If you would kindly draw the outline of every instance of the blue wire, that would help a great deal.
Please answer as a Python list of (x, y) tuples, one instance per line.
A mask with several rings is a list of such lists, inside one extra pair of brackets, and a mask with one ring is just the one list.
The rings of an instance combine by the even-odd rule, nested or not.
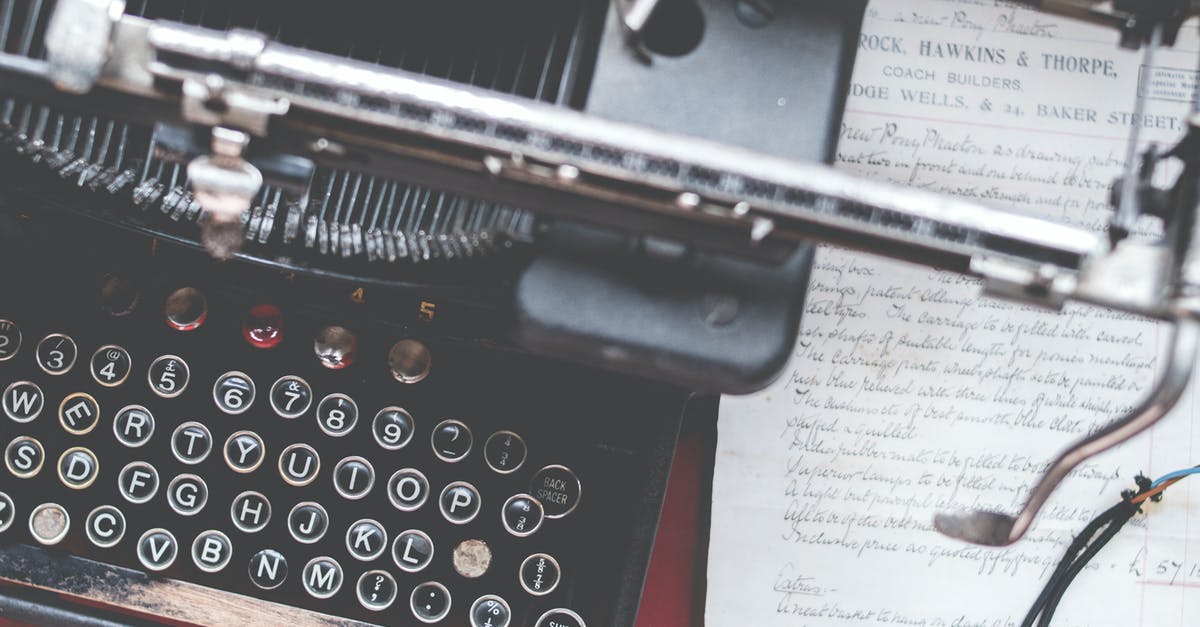
[(1151, 485), (1151, 489), (1157, 487), (1165, 482), (1175, 479), (1195, 474), (1200, 474), (1200, 466), (1188, 468), (1175, 471), (1162, 476), (1156, 480)]

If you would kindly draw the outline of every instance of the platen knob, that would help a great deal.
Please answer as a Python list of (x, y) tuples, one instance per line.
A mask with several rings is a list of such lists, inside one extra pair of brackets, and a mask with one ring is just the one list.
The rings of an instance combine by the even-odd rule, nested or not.
[(408, 384), (418, 383), (427, 377), (431, 368), (431, 354), (427, 346), (418, 340), (410, 339), (404, 339), (395, 343), (391, 348), (388, 355), (388, 366), (393, 377), (398, 381)]
[(332, 369), (342, 369), (352, 364), (356, 355), (356, 347), (357, 343), (355, 335), (346, 328), (339, 326), (327, 326), (317, 336), (314, 342), (314, 351), (323, 366)]

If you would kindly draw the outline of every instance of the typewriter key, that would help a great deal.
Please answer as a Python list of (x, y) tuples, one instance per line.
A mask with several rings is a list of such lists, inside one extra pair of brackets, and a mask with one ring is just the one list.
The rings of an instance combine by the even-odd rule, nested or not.
[(118, 476), (118, 488), (123, 497), (130, 502), (136, 504), (146, 503), (154, 497), (159, 486), (159, 476), (157, 470), (147, 462), (141, 461), (136, 461), (128, 464), (121, 470)]
[(388, 495), (393, 506), (402, 511), (413, 511), (420, 508), (426, 501), (429, 491), (429, 483), (423, 473), (416, 469), (406, 468), (395, 472), (388, 481)]
[(191, 516), (200, 512), (206, 506), (208, 495), (207, 485), (202, 478), (194, 474), (182, 474), (175, 477), (168, 485), (167, 496), (168, 503), (172, 510), (183, 516)]
[(22, 342), (22, 334), (18, 325), (10, 320), (0, 319), (0, 361), (7, 361), (17, 354)]
[(456, 524), (465, 524), (475, 518), (480, 508), (480, 496), (478, 490), (467, 482), (459, 481), (447, 485), (441, 493), (439, 500), (439, 506), (444, 517), (450, 522)]
[(581, 495), (581, 483), (574, 473), (569, 468), (559, 465), (551, 465), (543, 468), (536, 473), (531, 480), (531, 492), (542, 504), (547, 518), (555, 519), (563, 517), (572, 512), (578, 505)]
[(5, 463), (10, 473), (16, 477), (25, 479), (34, 477), (39, 473), (44, 463), (45, 451), (39, 440), (29, 436), (18, 436), (9, 443), (5, 450)]
[(319, 454), (311, 447), (305, 444), (293, 444), (285, 449), (281, 454), (278, 463), (279, 471), (285, 482), (291, 485), (301, 487), (312, 483), (317, 477), (320, 466)]
[(244, 491), (233, 500), (230, 511), (233, 524), (240, 530), (247, 533), (255, 533), (265, 528), (271, 518), (271, 505), (267, 497), (256, 491)]
[(343, 459), (335, 466), (333, 473), (333, 479), (336, 491), (342, 496), (348, 499), (355, 500), (365, 497), (371, 490), (375, 481), (374, 469), (368, 461), (361, 457), (354, 456)]
[(244, 337), (250, 345), (260, 349), (270, 349), (279, 344), (283, 338), (283, 316), (281, 311), (277, 306), (270, 304), (258, 304), (251, 308), (244, 319), (242, 328)]
[(360, 561), (371, 561), (381, 556), (387, 546), (387, 535), (381, 524), (372, 519), (361, 519), (352, 524), (347, 530), (346, 537), (346, 547), (351, 556)]
[(15, 505), (11, 497), (4, 492), (0, 492), (0, 533), (2, 533), (10, 527), (15, 517)]
[(414, 588), (410, 596), (410, 608), (414, 616), (419, 620), (426, 623), (436, 623), (443, 619), (449, 612), (452, 601), (450, 593), (445, 586), (437, 582), (430, 581), (420, 584)]
[(312, 544), (317, 542), (323, 537), (329, 526), (329, 518), (325, 508), (318, 503), (310, 501), (299, 503), (291, 509), (287, 522), (289, 532), (296, 541), (305, 544)]
[(511, 534), (518, 537), (525, 537), (531, 535), (539, 529), (544, 519), (544, 513), (542, 505), (530, 495), (524, 494), (519, 494), (511, 497), (506, 501), (502, 509), (502, 522), (506, 530)]
[(334, 558), (323, 556), (314, 558), (307, 563), (302, 572), (302, 584), (306, 592), (315, 598), (320, 599), (330, 598), (338, 592), (342, 584), (343, 573), (340, 565)]
[(262, 463), (265, 456), (265, 446), (261, 437), (250, 431), (240, 431), (231, 434), (224, 444), (223, 451), (224, 458), (229, 468), (238, 473), (246, 474), (257, 470)]
[(92, 451), (83, 447), (75, 447), (65, 451), (60, 455), (57, 466), (58, 475), (63, 484), (72, 489), (82, 490), (91, 486), (97, 478), (99, 470), (98, 460)]
[(109, 548), (118, 544), (123, 538), (126, 528), (126, 521), (122, 512), (116, 507), (109, 505), (102, 505), (93, 509), (89, 514), (85, 522), (85, 533), (92, 544), (100, 548)]
[(226, 567), (231, 559), (233, 550), (231, 542), (227, 535), (217, 530), (207, 530), (196, 536), (191, 548), (191, 555), (196, 567), (203, 571), (211, 573), (218, 572)]
[(321, 365), (331, 369), (342, 369), (352, 364), (355, 358), (357, 341), (353, 333), (341, 326), (330, 326), (323, 329), (314, 340), (314, 351)]
[(173, 455), (183, 463), (193, 465), (201, 463), (211, 452), (213, 444), (211, 433), (204, 425), (198, 422), (191, 421), (179, 425), (172, 434), (171, 445)]
[(67, 432), (76, 435), (84, 435), (91, 432), (98, 423), (100, 411), (97, 401), (89, 394), (81, 392), (77, 392), (69, 395), (63, 399), (58, 408), (58, 415), (60, 423)]
[(435, 454), (438, 458), (448, 462), (456, 462), (464, 458), (470, 451), (472, 444), (472, 435), (470, 429), (460, 421), (454, 420), (445, 420), (438, 424), (432, 432), (431, 443)]
[(483, 576), (489, 570), (493, 557), (492, 551), (485, 541), (477, 539), (468, 539), (461, 542), (452, 550), (452, 564), (456, 572), (460, 575), (467, 578), (477, 578)]
[(107, 387), (116, 387), (122, 384), (127, 378), (132, 367), (131, 357), (125, 349), (116, 345), (105, 345), (95, 351), (90, 360), (90, 371), (94, 380), (101, 385)]
[(557, 608), (545, 612), (536, 622), (535, 627), (586, 627), (585, 623), (581, 617), (576, 613), (570, 610), (562, 608)]
[(373, 420), (372, 429), (375, 441), (383, 448), (389, 450), (398, 450), (407, 445), (411, 439), (415, 429), (413, 417), (405, 409), (395, 406), (390, 406), (379, 411)]
[(44, 406), (45, 397), (40, 387), (35, 383), (28, 381), (17, 381), (8, 385), (0, 402), (4, 413), (9, 419), (19, 423), (27, 423), (37, 418)]
[(310, 386), (304, 379), (293, 375), (287, 375), (277, 380), (272, 386), (270, 392), (270, 402), (273, 409), (279, 416), (290, 419), (299, 417), (306, 413), (312, 403), (313, 394)]
[(146, 569), (157, 572), (164, 570), (171, 566), (177, 556), (178, 546), (175, 536), (170, 532), (161, 528), (154, 528), (145, 532), (139, 539), (137, 547), (137, 555), (139, 560)]
[(213, 385), (213, 397), (217, 406), (225, 413), (235, 415), (245, 412), (253, 403), (255, 396), (255, 386), (253, 380), (246, 374), (236, 371), (230, 371), (220, 376)]
[(99, 305), (101, 310), (114, 317), (122, 317), (134, 312), (140, 301), (140, 293), (136, 285), (132, 280), (113, 274), (107, 274), (102, 278), (99, 288)]
[(489, 467), (502, 474), (506, 474), (514, 472), (520, 468), (526, 458), (527, 450), (524, 440), (517, 434), (511, 431), (498, 431), (490, 436), (484, 446), (484, 457)]
[(363, 573), (358, 580), (356, 587), (356, 594), (361, 605), (368, 610), (381, 611), (391, 606), (397, 595), (397, 584), (394, 577), (385, 570), (374, 570)]
[(147, 443), (153, 434), (155, 427), (155, 419), (149, 410), (139, 405), (127, 405), (118, 411), (113, 422), (114, 435), (119, 442), (128, 447), (137, 448)]
[(323, 398), (318, 405), (316, 413), (319, 426), (324, 433), (333, 437), (340, 437), (349, 433), (356, 424), (358, 416), (358, 408), (356, 403), (347, 395), (339, 393), (333, 393)]
[(191, 331), (199, 328), (205, 322), (208, 312), (206, 299), (200, 291), (191, 287), (185, 287), (172, 292), (168, 297), (164, 306), (164, 313), (168, 326), (179, 331)]
[(40, 341), (36, 349), (36, 360), (39, 367), (48, 374), (55, 375), (61, 375), (67, 373), (73, 366), (77, 358), (77, 346), (72, 338), (63, 334), (56, 333), (47, 336)]
[(43, 503), (32, 510), (29, 521), (29, 530), (34, 539), (41, 544), (48, 546), (57, 544), (65, 538), (70, 526), (70, 518), (66, 509), (57, 503)]
[(392, 545), (392, 556), (393, 560), (399, 568), (407, 572), (413, 573), (421, 571), (431, 562), (434, 550), (434, 546), (428, 535), (422, 531), (415, 529), (410, 529), (399, 534), (395, 539)]
[(543, 553), (528, 556), (522, 563), (519, 570), (519, 578), (521, 586), (529, 593), (536, 596), (543, 596), (553, 591), (559, 582), (561, 572), (558, 562), (552, 557)]
[(470, 610), (470, 618), (472, 627), (507, 627), (511, 619), (511, 609), (504, 599), (496, 595), (484, 595), (475, 601)]
[(286, 558), (280, 553), (273, 549), (264, 549), (257, 552), (251, 559), (248, 566), (248, 573), (252, 583), (259, 588), (265, 590), (271, 590), (279, 587), (286, 580), (288, 573), (288, 564)]
[(395, 343), (388, 352), (388, 365), (393, 378), (402, 383), (411, 384), (418, 383), (427, 377), (431, 368), (431, 353), (425, 344), (417, 340), (411, 339), (404, 339)]
[(188, 365), (182, 358), (172, 355), (164, 355), (155, 359), (151, 364), (148, 370), (147, 376), (150, 387), (154, 393), (163, 398), (173, 398), (179, 396), (186, 388), (189, 380), (190, 372)]

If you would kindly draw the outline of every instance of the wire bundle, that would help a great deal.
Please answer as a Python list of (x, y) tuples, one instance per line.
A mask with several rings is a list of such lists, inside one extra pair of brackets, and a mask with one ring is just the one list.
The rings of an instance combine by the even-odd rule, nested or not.
[(1152, 482), (1141, 474), (1134, 479), (1138, 486), (1138, 491), (1129, 490), (1122, 493), (1122, 500), (1093, 519), (1071, 543), (1051, 576), (1021, 623), (1021, 627), (1033, 627), (1036, 621), (1037, 627), (1048, 627), (1056, 609), (1070, 584), (1086, 565), (1124, 526), (1135, 515), (1140, 512), (1142, 504), (1149, 500), (1159, 501), (1166, 489), (1190, 475), (1200, 473), (1200, 465), (1166, 474)]

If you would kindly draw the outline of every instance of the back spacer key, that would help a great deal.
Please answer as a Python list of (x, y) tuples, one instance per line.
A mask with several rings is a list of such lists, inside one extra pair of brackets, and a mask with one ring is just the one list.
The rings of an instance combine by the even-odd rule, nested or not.
[(578, 506), (581, 495), (581, 483), (573, 471), (563, 465), (549, 465), (538, 471), (532, 478), (530, 486), (530, 493), (543, 505), (545, 517), (553, 519), (563, 517), (571, 513)]

